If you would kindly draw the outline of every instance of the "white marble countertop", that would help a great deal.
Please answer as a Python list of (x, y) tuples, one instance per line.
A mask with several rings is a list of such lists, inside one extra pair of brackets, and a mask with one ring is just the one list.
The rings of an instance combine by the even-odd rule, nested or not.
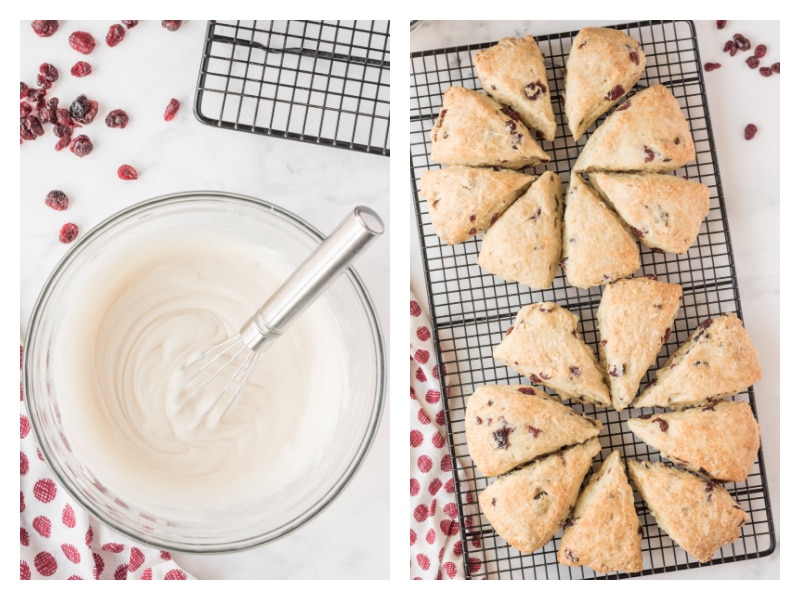
[[(778, 21), (729, 21), (726, 29), (718, 32), (713, 21), (696, 21), (696, 28), (701, 62), (720, 62), (724, 67), (705, 75), (709, 109), (728, 217), (743, 314), (749, 332), (759, 353), (764, 375), (755, 387), (765, 465), (776, 529), (777, 549), (768, 557), (648, 577), (654, 579), (776, 579), (780, 577), (780, 482), (779, 457), (780, 435), (779, 341), (780, 337), (779, 292), (780, 116), (779, 112), (780, 76), (763, 78), (746, 66), (741, 55), (731, 58), (722, 52), (723, 43), (736, 32), (746, 35), (754, 45), (762, 42), (768, 46), (768, 64), (780, 60), (780, 29)], [(425, 21), (411, 34), (411, 51), (418, 51), (495, 41), (505, 36), (540, 35), (577, 30), (584, 26), (622, 23), (626, 20), (609, 21)], [(411, 289), (425, 302), (424, 281), (416, 229), (411, 227)], [(744, 126), (750, 122), (758, 124), (758, 136), (749, 142), (743, 139)]]
[[(35, 36), (28, 21), (20, 21), (20, 80), (34, 85), (40, 63), (51, 62), (61, 73), (47, 97), (57, 96), (64, 107), (82, 92), (100, 103), (97, 119), (82, 130), (94, 143), (94, 152), (80, 159), (68, 150), (54, 151), (56, 139), (48, 129), (44, 137), (20, 146), (20, 333), (24, 332), (37, 296), (51, 270), (69, 248), (58, 241), (60, 225), (71, 220), (84, 232), (112, 213), (136, 202), (176, 191), (219, 190), (261, 198), (291, 210), (324, 233), (330, 232), (353, 206), (363, 204), (375, 209), (389, 225), (389, 159), (382, 156), (215, 128), (200, 123), (193, 115), (194, 98), (207, 22), (186, 20), (178, 31), (169, 32), (157, 21), (142, 21), (113, 49), (103, 41), (112, 21), (62, 21), (58, 33), (47, 39)], [(275, 542), (237, 554), (205, 556), (176, 555), (177, 562), (196, 578), (240, 579), (381, 579), (389, 576), (388, 471), (388, 410), (384, 410), (381, 426), (369, 454), (352, 482), (325, 512), (300, 529)], [(388, 348), (388, 261), (389, 235), (383, 235), (355, 264), (375, 303)], [(70, 48), (66, 39), (73, 30), (88, 30), (98, 41), (96, 49), (86, 58)], [(72, 199), (68, 211), (57, 212), (44, 205), (44, 198), (51, 189), (61, 189)], [(107, 128), (103, 121), (110, 109), (125, 108), (131, 119), (125, 130)], [(70, 67), (81, 58), (93, 64), (93, 73), (83, 79), (70, 75)], [(138, 181), (121, 181), (115, 172), (121, 163), (133, 164), (139, 171)], [(163, 120), (164, 108), (173, 96), (182, 102), (178, 115), (171, 123)]]

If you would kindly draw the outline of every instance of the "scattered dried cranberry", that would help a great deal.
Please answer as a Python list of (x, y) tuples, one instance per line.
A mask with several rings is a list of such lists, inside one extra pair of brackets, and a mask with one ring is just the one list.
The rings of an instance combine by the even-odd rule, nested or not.
[(53, 125), (53, 134), (60, 139), (66, 137), (71, 137), (74, 129), (70, 126), (57, 123)]
[(58, 211), (62, 211), (67, 209), (69, 205), (69, 199), (63, 191), (59, 190), (52, 190), (47, 195), (45, 199), (45, 204), (54, 210)]
[(182, 26), (182, 21), (178, 20), (162, 20), (162, 27), (170, 31), (176, 31)]
[(42, 63), (39, 68), (38, 81), (45, 81), (51, 83), (55, 82), (59, 77), (59, 73), (57, 68), (53, 65), (49, 63)]
[(75, 240), (78, 234), (78, 227), (73, 223), (65, 223), (61, 228), (59, 234), (59, 241), (66, 244), (71, 242)]
[(59, 22), (56, 20), (34, 20), (31, 24), (33, 31), (40, 37), (50, 37), (59, 29)]
[(770, 77), (773, 73), (771, 67), (760, 67), (759, 72), (762, 76), (766, 77)]
[(779, 74), (780, 72), (780, 62), (777, 62), (772, 65), (771, 66), (771, 71), (776, 74)]
[(750, 49), (751, 45), (749, 39), (738, 33), (733, 35), (733, 41), (736, 46), (739, 50), (743, 50), (745, 51)]
[(90, 124), (94, 119), (98, 110), (98, 105), (97, 101), (88, 99), (83, 93), (71, 103), (69, 110), (69, 114), (74, 121), (81, 124)]
[(26, 99), (29, 93), (29, 88), (27, 84), (23, 82), (20, 82), (20, 99)]
[(760, 61), (758, 57), (754, 55), (747, 58), (745, 62), (752, 69), (758, 68)]
[(20, 117), (21, 119), (28, 116), (31, 113), (32, 109), (31, 105), (25, 101), (21, 101), (20, 104)]
[(764, 44), (760, 44), (755, 47), (754, 51), (754, 55), (758, 58), (762, 58), (766, 55), (767, 51), (767, 49), (765, 45)]
[(73, 139), (69, 147), (72, 152), (79, 157), (83, 157), (91, 153), (93, 149), (93, 145), (90, 139), (85, 135), (80, 135)]
[(123, 180), (134, 180), (138, 179), (138, 173), (135, 168), (127, 164), (123, 164), (118, 168), (117, 173), (119, 178)]
[(613, 101), (618, 99), (625, 93), (624, 89), (621, 85), (617, 85), (611, 90), (606, 94), (605, 99), (609, 101)]
[(90, 75), (92, 72), (92, 68), (90, 64), (84, 61), (77, 61), (72, 67), (70, 72), (73, 76), (78, 77), (84, 77)]
[(716, 28), (719, 30), (723, 29), (726, 26), (727, 22), (726, 20), (717, 20), (716, 23)]
[(137, 20), (122, 20), (122, 22), (129, 30), (137, 25), (138, 25), (139, 21)]
[(32, 114), (20, 119), (20, 138), (23, 140), (33, 140), (44, 134), (44, 130), (40, 121), (35, 115)]
[(756, 125), (752, 124), (748, 124), (745, 128), (744, 134), (745, 140), (749, 140), (753, 139), (756, 134), (758, 130)]
[(126, 127), (129, 121), (129, 117), (125, 111), (121, 109), (112, 110), (106, 117), (105, 120), (106, 125), (111, 128), (120, 128), (122, 129)]
[(717, 69), (721, 68), (721, 63), (712, 62), (708, 62), (704, 64), (704, 69), (706, 72), (710, 72)]
[(656, 417), (658, 418), (654, 418), (651, 422), (659, 425), (660, 431), (664, 432), (668, 430), (669, 425), (664, 419), (660, 418)]
[(83, 54), (87, 55), (91, 53), (95, 47), (96, 43), (93, 37), (90, 33), (82, 31), (75, 31), (69, 37), (69, 45), (75, 50)]
[(60, 151), (68, 147), (71, 143), (72, 140), (71, 135), (66, 135), (59, 137), (59, 139), (55, 146), (55, 151)]
[(164, 120), (169, 121), (173, 120), (177, 113), (180, 106), (180, 102), (176, 99), (172, 98), (169, 102), (165, 110), (164, 115)]
[(117, 45), (122, 42), (125, 36), (125, 29), (122, 25), (116, 24), (112, 24), (109, 29), (106, 36), (106, 42), (108, 46), (113, 47)]

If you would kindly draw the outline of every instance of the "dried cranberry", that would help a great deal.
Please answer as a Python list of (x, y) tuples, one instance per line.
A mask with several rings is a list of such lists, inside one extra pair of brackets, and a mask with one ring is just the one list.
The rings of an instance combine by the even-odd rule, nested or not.
[(77, 61), (72, 67), (70, 72), (73, 76), (78, 77), (84, 77), (90, 75), (92, 72), (92, 68), (90, 64), (84, 61)]
[(79, 157), (83, 157), (91, 153), (93, 149), (93, 145), (90, 139), (85, 135), (80, 135), (73, 139), (69, 147), (72, 152)]
[(113, 47), (117, 45), (122, 42), (125, 36), (125, 29), (122, 25), (116, 24), (112, 24), (109, 29), (106, 36), (106, 42), (109, 47)]
[(754, 51), (754, 55), (758, 58), (762, 58), (766, 55), (767, 51), (767, 49), (765, 45), (764, 44), (760, 44), (755, 47)]
[(624, 89), (621, 85), (617, 85), (611, 90), (606, 94), (605, 99), (609, 101), (613, 101), (618, 99), (625, 93)]
[(779, 74), (780, 72), (780, 62), (777, 62), (772, 65), (771, 66), (771, 71), (776, 74)]
[(27, 116), (31, 113), (32, 109), (31, 105), (25, 101), (21, 101), (20, 104), (20, 118), (23, 118)]
[(669, 427), (668, 423), (664, 420), (660, 418), (655, 418), (650, 422), (658, 424), (661, 431), (663, 432), (667, 431), (668, 427)]
[(528, 387), (520, 387), (517, 392), (527, 395), (536, 395), (536, 392), (534, 388)]
[(712, 62), (708, 62), (704, 64), (704, 69), (706, 72), (710, 72), (714, 70), (718, 69), (722, 66), (721, 63)]
[(129, 30), (137, 25), (138, 25), (139, 21), (137, 20), (122, 20), (122, 22)]
[(515, 430), (505, 425), (502, 428), (493, 432), (492, 435), (498, 449), (505, 449), (509, 446), (508, 437), (509, 433), (513, 432)]
[(535, 81), (537, 82), (532, 82), (526, 85), (523, 91), (525, 97), (529, 100), (533, 101), (537, 100), (540, 96), (546, 93), (546, 86), (539, 80)]
[(770, 77), (773, 73), (771, 67), (760, 67), (759, 72), (762, 76), (766, 77)]
[(124, 110), (120, 109), (113, 110), (106, 116), (105, 121), (106, 125), (111, 128), (125, 128), (129, 122), (129, 118), (127, 114)]
[(40, 121), (35, 115), (32, 114), (20, 119), (20, 138), (24, 140), (33, 140), (44, 134), (44, 130)]
[(744, 51), (749, 50), (751, 46), (749, 39), (738, 33), (733, 35), (733, 41), (737, 48)]
[(165, 110), (164, 115), (164, 120), (169, 121), (173, 120), (177, 113), (180, 106), (180, 102), (176, 99), (172, 98), (169, 102)]
[(655, 155), (653, 150), (646, 146), (644, 148), (644, 152), (645, 156), (644, 161), (645, 163), (652, 162), (654, 159)]
[(93, 37), (90, 33), (82, 31), (75, 31), (69, 37), (69, 45), (75, 50), (83, 54), (87, 55), (91, 53), (95, 47), (96, 43)]
[(68, 147), (71, 143), (72, 140), (71, 135), (66, 135), (59, 137), (59, 139), (55, 146), (55, 151), (60, 151)]
[(59, 22), (56, 20), (34, 20), (31, 24), (33, 31), (40, 37), (50, 37), (59, 29)]
[(67, 136), (71, 137), (74, 129), (70, 126), (57, 123), (53, 127), (53, 133), (56, 137), (61, 138), (67, 137)]
[(52, 190), (47, 195), (45, 199), (45, 204), (49, 207), (55, 210), (60, 211), (66, 210), (69, 205), (69, 199), (63, 191), (59, 190)]
[(723, 52), (727, 52), (731, 51), (732, 48), (735, 48), (735, 43), (731, 40), (727, 40), (724, 45), (723, 48)]
[(75, 122), (83, 124), (90, 124), (95, 118), (98, 108), (98, 102), (88, 99), (83, 93), (74, 100), (70, 106), (69, 111), (71, 117)]
[(29, 87), (26, 83), (22, 82), (20, 82), (20, 99), (26, 99), (29, 93)]
[(78, 227), (73, 223), (65, 223), (61, 228), (59, 234), (59, 241), (63, 243), (69, 243), (75, 240), (78, 234)]
[(756, 56), (750, 56), (745, 61), (748, 66), (752, 69), (758, 68), (760, 61), (758, 57)]
[(127, 164), (123, 164), (118, 168), (117, 173), (119, 178), (123, 180), (134, 180), (138, 179), (138, 173), (135, 168)]
[(182, 20), (162, 20), (162, 27), (169, 31), (176, 31), (180, 28), (182, 24)]
[(717, 20), (716, 23), (716, 28), (719, 30), (723, 29), (726, 26), (727, 22), (726, 20)]
[(59, 73), (57, 68), (53, 65), (49, 63), (42, 63), (39, 68), (39, 73), (38, 77), (42, 80), (52, 83), (59, 79)]
[(533, 426), (529, 425), (528, 428), (528, 432), (535, 438), (540, 434), (542, 430)]
[(640, 64), (640, 60), (638, 52), (634, 51), (633, 51), (629, 53), (629, 57), (634, 64), (638, 66)]
[(745, 128), (744, 134), (745, 140), (749, 140), (753, 139), (757, 132), (757, 126), (753, 124), (748, 124)]
[(78, 126), (73, 120), (68, 109), (64, 108), (58, 108), (57, 111), (57, 124), (71, 127)]

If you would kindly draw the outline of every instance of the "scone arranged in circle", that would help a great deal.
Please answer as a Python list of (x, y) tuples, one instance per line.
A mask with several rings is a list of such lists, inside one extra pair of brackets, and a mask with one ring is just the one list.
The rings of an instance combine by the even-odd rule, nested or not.
[(545, 289), (552, 285), (560, 262), (562, 249), (562, 229), (563, 195), (561, 178), (555, 173), (546, 170), (498, 219), (485, 234), (477, 262), (480, 267), (506, 280), (520, 282), (534, 289)]
[(552, 302), (540, 302), (523, 307), (517, 314), (513, 325), (507, 332), (500, 344), (494, 348), (493, 355), (495, 359), (534, 382), (548, 387), (553, 390), (563, 399), (606, 407), (611, 405), (608, 390), (594, 352), (583, 340), (578, 330), (578, 317), (566, 309)]
[(608, 111), (633, 88), (645, 70), (646, 57), (638, 41), (622, 31), (609, 28), (588, 27), (581, 30), (574, 39), (568, 58), (565, 71), (565, 109), (568, 127), (576, 142), (596, 120)]
[(575, 287), (587, 288), (604, 284), (630, 275), (639, 269), (641, 263), (638, 244), (628, 228), (577, 173), (573, 173), (565, 200), (563, 235), (562, 265), (568, 282)]
[(633, 407), (662, 407), (675, 408), (706, 405), (746, 390), (761, 378), (762, 372), (755, 348), (741, 321), (735, 314), (731, 313), (704, 320), (655, 374), (650, 383), (633, 402)]
[(621, 411), (630, 405), (637, 393), (642, 379), (650, 366), (655, 363), (659, 351), (670, 335), (675, 317), (680, 307), (682, 289), (680, 284), (662, 282), (649, 276), (627, 279), (621, 279), (605, 286), (596, 315), (600, 341), (600, 363), (605, 372), (613, 406), (616, 410)]
[(469, 453), (479, 471), (486, 476), (497, 476), (541, 456), (598, 436), (602, 426), (599, 421), (582, 416), (544, 392), (530, 386), (500, 385), (485, 385), (476, 389), (467, 402), (465, 418), (465, 432)]
[(722, 401), (702, 408), (696, 407), (677, 412), (666, 412), (628, 420), (629, 429), (643, 441), (657, 450), (667, 459), (688, 469), (719, 481), (745, 481), (755, 460), (760, 446), (760, 428), (747, 402)]
[(702, 223), (710, 210), (710, 190), (707, 186), (699, 182), (672, 175), (652, 173), (618, 173), (596, 172), (588, 175), (591, 185), (630, 227), (633, 232), (645, 246), (679, 254), (686, 253), (696, 240)]
[(549, 157), (532, 136), (518, 114), (508, 107), (502, 105), (483, 93), (454, 85), (445, 91), (441, 111), (431, 131), (431, 160), (444, 165), (483, 166), (495, 166), (512, 169), (519, 169), (548, 162)]
[(518, 38), (508, 37), (500, 40), (497, 44), (477, 52), (473, 57), (475, 72), (485, 92), (499, 102), (510, 107), (519, 114), (522, 120), (534, 135), (552, 141), (555, 136), (556, 126), (543, 55), (533, 36), (528, 35)]
[(479, 508), (500, 537), (513, 547), (523, 552), (532, 553), (547, 544), (562, 527), (577, 499), (583, 480), (591, 465), (594, 457), (602, 449), (599, 440), (595, 437), (583, 443), (549, 455), (500, 477), (478, 494)]
[(641, 528), (634, 503), (634, 497), (618, 449), (607, 456), (599, 470), (593, 474), (578, 499), (572, 514), (566, 523), (557, 556), (559, 563), (569, 566), (587, 566), (602, 574), (614, 571), (629, 572), (642, 571)]
[(722, 486), (677, 468), (661, 463), (642, 462), (628, 459), (628, 470), (632, 480), (657, 523), (679, 546), (702, 563), (709, 562), (719, 548), (735, 541), (741, 535), (741, 528), (747, 521), (747, 513)]
[(438, 236), (446, 243), (451, 245), (461, 243), (473, 236), (487, 230), (490, 226), (535, 180), (535, 176), (510, 170), (469, 167), (450, 167), (442, 169), (434, 169), (423, 172), (420, 179), (420, 196), (428, 200), (428, 209), (433, 227)]
[(670, 172), (683, 166), (695, 159), (695, 148), (688, 122), (684, 116), (677, 100), (663, 84), (656, 84), (637, 93), (622, 104), (592, 133), (574, 165), (576, 171), (617, 171)]

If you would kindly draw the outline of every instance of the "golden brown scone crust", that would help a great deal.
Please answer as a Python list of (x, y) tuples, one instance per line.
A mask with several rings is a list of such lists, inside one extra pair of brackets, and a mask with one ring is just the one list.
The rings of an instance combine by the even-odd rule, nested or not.
[(451, 245), (461, 243), (473, 236), (486, 231), (495, 220), (536, 180), (536, 176), (510, 170), (469, 167), (450, 167), (442, 169), (434, 169), (423, 172), (420, 178), (420, 196), (428, 201), (428, 209), (433, 227), (438, 236), (446, 243)]
[(574, 171), (622, 171), (667, 172), (680, 168), (695, 159), (695, 147), (688, 124), (676, 99), (663, 84), (656, 84), (637, 93), (621, 105), (592, 133), (574, 165)]
[(668, 360), (656, 373), (653, 380), (633, 402), (635, 408), (655, 406), (673, 408), (705, 405), (711, 402), (731, 396), (746, 390), (761, 378), (762, 373), (756, 350), (742, 323), (735, 314), (730, 313), (707, 320), (700, 324), (686, 341), (672, 354)]
[(607, 457), (598, 472), (594, 473), (579, 497), (571, 517), (567, 522), (561, 539), (557, 557), (560, 563), (569, 566), (587, 566), (602, 574), (615, 571), (632, 573), (642, 571), (641, 529), (634, 503), (633, 493), (618, 451), (614, 450)]
[(557, 174), (547, 171), (540, 176), (520, 198), (515, 201), (489, 229), (484, 236), (477, 264), (484, 269), (506, 280), (524, 283), (534, 289), (545, 289), (552, 285), (561, 259), (562, 245), (563, 192), (561, 179)]
[(588, 174), (590, 183), (601, 196), (632, 229), (641, 242), (648, 247), (679, 254), (687, 252), (697, 238), (702, 223), (710, 209), (710, 191), (707, 186), (699, 182), (672, 175), (650, 173), (614, 173), (598, 172)]
[(682, 298), (682, 287), (678, 284), (659, 281), (648, 277), (627, 278), (605, 285), (596, 314), (600, 340), (600, 363), (605, 373), (613, 407), (619, 412), (630, 405), (638, 391), (641, 380), (649, 368), (655, 361), (659, 351), (669, 335)]
[(480, 509), (499, 536), (512, 546), (522, 552), (531, 553), (545, 545), (560, 529), (575, 504), (581, 485), (594, 457), (601, 449), (599, 440), (595, 437), (584, 443), (547, 456), (507, 474), (494, 481), (478, 495)]
[(493, 352), (494, 358), (534, 382), (551, 388), (564, 400), (572, 399), (582, 403), (591, 403), (605, 407), (610, 406), (610, 399), (599, 364), (593, 351), (582, 339), (578, 330), (578, 317), (567, 310), (552, 302), (540, 302), (523, 307), (516, 316), (514, 324)]
[(465, 418), (465, 432), (469, 453), (480, 473), (490, 477), (500, 475), (534, 459), (562, 448), (583, 442), (598, 435), (602, 427), (599, 421), (582, 416), (549, 395), (531, 386), (499, 385), (485, 385), (476, 389), (467, 402)]
[(702, 563), (709, 562), (719, 548), (733, 542), (740, 536), (741, 528), (747, 521), (747, 514), (722, 486), (703, 479), (690, 473), (662, 463), (640, 462), (628, 459), (628, 470), (632, 480), (659, 526), (683, 549)]
[(580, 175), (573, 172), (565, 201), (564, 225), (562, 254), (564, 271), (569, 283), (575, 287), (586, 288), (604, 284), (632, 274), (640, 268), (640, 256), (638, 244), (630, 231), (617, 216), (593, 191)]
[(533, 36), (528, 35), (518, 38), (508, 37), (502, 39), (492, 47), (478, 51), (472, 58), (476, 74), (485, 92), (500, 103), (509, 106), (521, 116), (522, 120), (535, 136), (538, 131), (545, 140), (552, 141), (555, 136), (556, 127), (543, 55)]
[(638, 41), (622, 31), (608, 28), (587, 27), (581, 30), (574, 39), (565, 69), (565, 111), (569, 129), (577, 141), (598, 118), (609, 110), (632, 89), (643, 73), (646, 65), (646, 57)]
[(431, 160), (444, 165), (483, 166), (495, 166), (511, 169), (519, 169), (532, 165), (538, 165), (549, 161), (549, 156), (544, 152), (514, 111), (501, 105), (485, 94), (454, 85), (445, 91), (441, 111), (431, 131)]
[(658, 413), (644, 418), (633, 418), (628, 421), (629, 429), (646, 443), (659, 451), (668, 460), (715, 480), (740, 482), (745, 480), (756, 458), (760, 445), (760, 428), (747, 402), (721, 401), (714, 405), (692, 408), (679, 412)]

